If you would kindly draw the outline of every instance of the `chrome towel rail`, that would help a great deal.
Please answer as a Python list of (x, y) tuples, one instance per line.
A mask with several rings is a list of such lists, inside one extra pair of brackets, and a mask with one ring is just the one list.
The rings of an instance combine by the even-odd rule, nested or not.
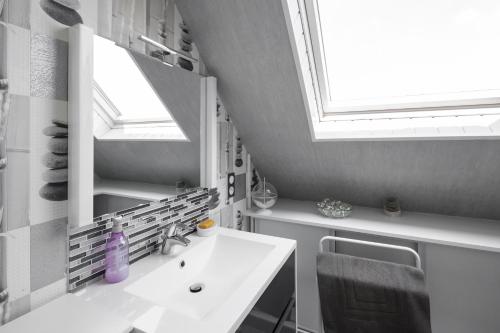
[(198, 62), (198, 59), (188, 56), (184, 54), (180, 51), (166, 46), (155, 41), (143, 35), (139, 35), (138, 38), (140, 40), (153, 46), (162, 50), (178, 56), (192, 62)]
[(323, 253), (323, 242), (329, 240), (336, 241), (340, 241), (349, 243), (358, 244), (377, 247), (386, 248), (403, 251), (411, 253), (415, 258), (415, 263), (417, 268), (421, 270), (421, 259), (418, 253), (414, 250), (408, 247), (389, 244), (375, 242), (353, 239), (333, 236), (326, 236), (322, 237), (319, 243), (319, 251)]

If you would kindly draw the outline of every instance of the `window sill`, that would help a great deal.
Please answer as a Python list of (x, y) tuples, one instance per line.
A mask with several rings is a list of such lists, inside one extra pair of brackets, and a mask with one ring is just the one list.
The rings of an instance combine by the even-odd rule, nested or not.
[(96, 138), (101, 141), (162, 141), (185, 142), (190, 142), (178, 128), (154, 127), (149, 128), (147, 127), (137, 129), (122, 129), (124, 128), (116, 129), (111, 129), (103, 133), (98, 135), (94, 133)]
[(322, 121), (316, 122), (313, 126), (313, 141), (358, 140), (456, 140), (479, 139), (499, 139), (500, 135), (500, 115), (497, 114), (493, 115), (477, 115), (453, 117), (420, 118), (402, 119), (384, 119), (362, 120), (340, 121)]
[(103, 117), (98, 113), (94, 111), (94, 118), (93, 130), (95, 138), (101, 141), (163, 141), (186, 142), (190, 141), (179, 127), (170, 123), (155, 123), (131, 124), (129, 125), (125, 124), (118, 126), (111, 126), (109, 122), (105, 121)]

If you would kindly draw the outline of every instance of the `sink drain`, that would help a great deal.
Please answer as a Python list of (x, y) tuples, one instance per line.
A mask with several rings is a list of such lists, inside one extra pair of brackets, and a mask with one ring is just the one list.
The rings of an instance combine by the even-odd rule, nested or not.
[(204, 284), (200, 283), (195, 283), (190, 286), (189, 289), (191, 293), (198, 293), (202, 291), (204, 287)]

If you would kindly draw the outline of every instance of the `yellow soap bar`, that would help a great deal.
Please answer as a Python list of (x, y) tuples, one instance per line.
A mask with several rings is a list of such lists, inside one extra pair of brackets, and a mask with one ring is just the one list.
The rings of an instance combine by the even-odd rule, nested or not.
[(198, 224), (198, 227), (201, 229), (207, 229), (212, 227), (216, 224), (215, 223), (212, 219), (208, 219)]

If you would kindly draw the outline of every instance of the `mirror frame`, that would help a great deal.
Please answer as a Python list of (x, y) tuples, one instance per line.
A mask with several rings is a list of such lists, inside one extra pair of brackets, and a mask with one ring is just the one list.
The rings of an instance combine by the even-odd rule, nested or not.
[[(68, 111), (69, 141), (68, 146), (69, 152), (68, 171), (69, 175), (68, 188), (68, 220), (70, 229), (93, 224), (94, 159), (93, 142), (93, 41), (94, 33), (92, 29), (81, 24), (69, 28), (68, 90)], [(217, 186), (217, 159), (216, 155), (217, 143), (217, 81), (215, 77), (201, 77), (200, 112), (200, 187), (212, 188)]]

